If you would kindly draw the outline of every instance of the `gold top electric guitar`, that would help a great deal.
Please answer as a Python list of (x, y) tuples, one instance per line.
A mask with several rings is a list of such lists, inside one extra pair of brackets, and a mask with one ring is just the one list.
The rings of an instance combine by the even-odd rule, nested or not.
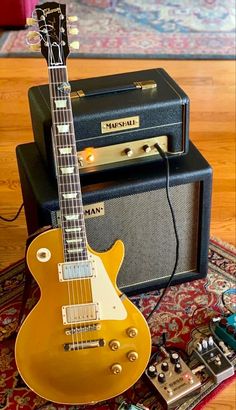
[(49, 76), (49, 85), (51, 104), (53, 141), (55, 157), (62, 227), (44, 232), (33, 240), (27, 251), (27, 264), (40, 288), (41, 296), (39, 301), (20, 327), (16, 342), (15, 353), (18, 370), (26, 384), (41, 397), (54, 402), (66, 404), (90, 404), (114, 397), (132, 386), (143, 373), (150, 357), (151, 341), (150, 334), (146, 321), (140, 312), (125, 295), (120, 292), (116, 284), (116, 278), (124, 256), (124, 244), (118, 239), (109, 251), (100, 253), (93, 251), (87, 243), (83, 210), (70, 95), (70, 89), (65, 62), (69, 51), (67, 38), (66, 15), (65, 5), (49, 2), (35, 8), (38, 24), (41, 50), (47, 61)]

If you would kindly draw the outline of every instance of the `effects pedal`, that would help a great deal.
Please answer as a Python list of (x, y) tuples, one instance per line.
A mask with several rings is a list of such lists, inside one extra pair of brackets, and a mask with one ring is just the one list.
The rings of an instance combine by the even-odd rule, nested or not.
[(194, 357), (198, 359), (205, 366), (206, 370), (213, 378), (215, 383), (219, 384), (220, 383), (234, 374), (234, 368), (233, 366), (224, 354), (220, 349), (215, 343), (211, 335), (208, 339), (203, 339), (202, 342), (197, 343), (197, 345), (193, 352)]
[(236, 351), (236, 314), (232, 314), (226, 318), (222, 318), (219, 323), (216, 324), (215, 328), (215, 332), (218, 337), (222, 340), (229, 346)]
[(197, 376), (194, 375), (191, 370), (176, 352), (172, 353), (166, 358), (159, 363), (155, 363), (146, 369), (145, 373), (159, 394), (159, 398), (165, 409), (173, 409), (195, 393), (197, 389), (200, 389), (201, 383)]

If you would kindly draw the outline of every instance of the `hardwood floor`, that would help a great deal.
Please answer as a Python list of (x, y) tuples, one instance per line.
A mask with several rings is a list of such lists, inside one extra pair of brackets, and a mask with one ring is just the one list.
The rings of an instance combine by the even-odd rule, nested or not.
[[(191, 105), (190, 138), (213, 167), (214, 177), (212, 201), (211, 234), (235, 245), (235, 90), (234, 86), (235, 70), (235, 63), (231, 61), (184, 61), (138, 60), (116, 60), (70, 59), (68, 63), (69, 76), (71, 80), (81, 78), (133, 71), (155, 67), (163, 67), (180, 85), (190, 97)], [(22, 201), (18, 172), (15, 155), (15, 147), (19, 144), (29, 142), (33, 140), (27, 97), (27, 92), (30, 87), (47, 82), (47, 71), (45, 62), (41, 58), (33, 59), (0, 59), (0, 154), (0, 215), (7, 217), (14, 216)], [(0, 269), (24, 257), (24, 245), (27, 233), (25, 223), (24, 215), (23, 212), (15, 222), (9, 223), (0, 221)], [(235, 409), (235, 391), (232, 384), (214, 399), (205, 409), (212, 410), (223, 406), (229, 410)]]

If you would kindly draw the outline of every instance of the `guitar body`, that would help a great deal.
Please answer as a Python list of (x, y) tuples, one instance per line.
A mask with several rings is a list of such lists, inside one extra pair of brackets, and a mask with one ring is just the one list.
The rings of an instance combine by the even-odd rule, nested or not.
[[(88, 404), (111, 398), (123, 392), (135, 383), (144, 371), (150, 356), (151, 344), (150, 333), (146, 322), (141, 313), (118, 289), (116, 283), (116, 278), (124, 256), (124, 245), (118, 239), (110, 250), (100, 253), (95, 252), (88, 247), (88, 255), (93, 265), (94, 277), (87, 279), (79, 279), (75, 281), (63, 280), (58, 271), (58, 264), (63, 262), (63, 247), (61, 229), (52, 229), (38, 236), (30, 245), (27, 252), (27, 263), (32, 274), (40, 287), (41, 295), (40, 300), (22, 324), (17, 337), (15, 350), (17, 366), (24, 381), (32, 390), (42, 397), (53, 402), (68, 404)], [(96, 308), (96, 320), (86, 320), (86, 315), (92, 313), (81, 314), (82, 322), (69, 311), (67, 318), (71, 323), (66, 323), (65, 313), (68, 306), (91, 306), (91, 301)], [(45, 255), (43, 260), (40, 255)]]

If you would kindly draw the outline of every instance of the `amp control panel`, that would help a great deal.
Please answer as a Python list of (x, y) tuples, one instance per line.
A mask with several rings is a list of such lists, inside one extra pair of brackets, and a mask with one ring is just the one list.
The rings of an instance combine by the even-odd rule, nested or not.
[(101, 169), (105, 165), (118, 163), (125, 162), (133, 160), (148, 159), (153, 159), (159, 156), (159, 153), (155, 145), (158, 144), (164, 152), (168, 152), (168, 140), (167, 136), (158, 136), (160, 137), (155, 137), (138, 140), (101, 147), (88, 147), (81, 151), (77, 152), (77, 155), (80, 168), (81, 171), (88, 171), (89, 169), (93, 170), (97, 168)]

